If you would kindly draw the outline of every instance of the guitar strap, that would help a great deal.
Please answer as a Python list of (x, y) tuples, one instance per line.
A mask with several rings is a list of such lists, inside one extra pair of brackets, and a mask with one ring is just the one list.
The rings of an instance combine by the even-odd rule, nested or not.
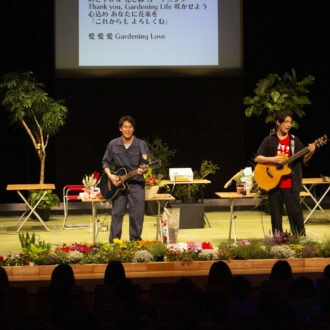
[(292, 155), (294, 154), (295, 144), (294, 138), (295, 138), (293, 134), (289, 135), (291, 136), (290, 142), (291, 154)]

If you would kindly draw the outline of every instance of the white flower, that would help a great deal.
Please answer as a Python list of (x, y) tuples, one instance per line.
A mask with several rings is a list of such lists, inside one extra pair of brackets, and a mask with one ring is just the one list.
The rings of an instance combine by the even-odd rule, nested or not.
[(148, 251), (146, 250), (138, 250), (140, 251), (136, 251), (132, 260), (134, 262), (150, 262), (154, 261), (153, 255)]
[(275, 245), (271, 248), (270, 252), (270, 256), (271, 255), (275, 258), (281, 259), (282, 258), (294, 258), (295, 256), (295, 251), (294, 251), (287, 245)]

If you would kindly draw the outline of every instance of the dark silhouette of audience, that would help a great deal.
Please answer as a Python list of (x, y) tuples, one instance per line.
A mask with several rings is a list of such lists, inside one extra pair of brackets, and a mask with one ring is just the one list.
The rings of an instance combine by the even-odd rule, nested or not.
[(230, 286), (233, 275), (230, 268), (227, 263), (221, 260), (217, 261), (215, 261), (210, 267), (207, 279), (206, 286), (206, 294), (209, 292), (213, 293), (217, 291), (223, 291), (228, 293), (229, 295), (230, 291)]
[(59, 264), (54, 269), (51, 275), (50, 283), (48, 287), (41, 287), (38, 292), (39, 296), (39, 314), (43, 319), (44, 323), (49, 325), (57, 329), (71, 329), (73, 328), (98, 329), (98, 319), (89, 311), (85, 302), (85, 293), (83, 287), (76, 285), (75, 277), (71, 265), (67, 264)]
[(120, 261), (115, 260), (108, 262), (104, 275), (104, 285), (111, 285), (116, 283), (121, 280), (126, 279), (126, 275), (124, 266), (123, 265)]
[(296, 317), (295, 311), (286, 299), (281, 298), (279, 294), (274, 289), (261, 288), (258, 293), (257, 300), (257, 318), (259, 322), (262, 329), (279, 330), (298, 330), (298, 323)]
[(160, 317), (159, 321), (160, 325), (160, 329), (201, 329), (203, 314), (204, 300), (203, 293), (190, 277), (181, 277), (175, 282), (169, 299), (162, 303), (159, 309), (159, 313)]
[(287, 299), (289, 293), (289, 289), (293, 281), (293, 275), (291, 266), (287, 260), (277, 260), (274, 264), (269, 275), (269, 279), (262, 283), (262, 288), (268, 289), (272, 289), (278, 292), (278, 293), (282, 298)]
[(27, 324), (27, 321), (29, 317), (28, 302), (28, 292), (26, 288), (21, 286), (11, 286), (10, 284), (8, 275), (6, 270), (4, 267), (0, 267), (0, 307), (1, 327), (2, 329), (19, 328)]
[(330, 280), (330, 264), (329, 264), (325, 266), (323, 272), (323, 278), (328, 279)]
[(103, 284), (96, 285), (94, 289), (94, 303), (93, 308), (100, 322), (100, 327), (108, 329), (140, 329), (149, 327), (157, 322), (157, 313), (149, 303), (142, 302), (141, 295), (141, 289), (140, 285), (135, 284), (132, 280), (126, 277), (125, 269), (123, 265), (120, 261), (110, 261), (105, 270)]
[(9, 281), (7, 272), (5, 268), (1, 267), (0, 268), (0, 316), (2, 320), (5, 317), (6, 313), (6, 296), (8, 291), (9, 285)]
[(279, 260), (277, 261), (276, 261), (272, 268), (270, 273), (269, 280), (274, 281), (292, 281), (293, 279), (292, 269), (288, 261), (286, 260)]
[[(118, 261), (110, 261), (105, 269), (103, 283), (95, 286), (93, 298), (86, 303), (86, 294), (83, 287), (77, 286), (72, 266), (65, 264), (57, 265), (52, 272), (49, 286), (40, 288), (38, 292), (39, 306), (32, 315), (28, 307), (27, 290), (25, 297), (11, 289), (5, 267), (0, 267), (0, 303), (3, 329), (28, 327), (33, 325), (34, 329), (66, 329), (77, 328), (102, 330), (107, 329), (124, 330), (128, 329), (147, 330), (187, 329), (192, 330), (234, 330), (244, 328), (279, 330), (328, 330), (330, 322), (330, 291), (329, 280), (330, 264), (325, 267), (322, 276), (315, 283), (307, 275), (294, 278), (290, 264), (287, 260), (279, 260), (274, 263), (267, 280), (260, 286), (254, 288), (248, 277), (241, 275), (233, 275), (227, 263), (223, 261), (216, 261), (211, 265), (203, 291), (190, 277), (182, 277), (173, 282), (161, 283), (162, 293), (152, 299), (150, 284), (150, 295), (143, 294), (142, 287), (126, 277), (124, 265)], [(8, 301), (16, 302), (8, 308)], [(11, 292), (10, 299), (6, 293)], [(154, 281), (154, 285), (160, 282)]]
[(230, 303), (231, 293), (231, 282), (233, 278), (233, 275), (230, 268), (226, 262), (220, 260), (214, 262), (210, 267), (208, 275), (205, 289), (204, 306), (204, 320), (206, 324), (210, 327), (217, 327), (224, 326), (228, 320), (229, 314)]

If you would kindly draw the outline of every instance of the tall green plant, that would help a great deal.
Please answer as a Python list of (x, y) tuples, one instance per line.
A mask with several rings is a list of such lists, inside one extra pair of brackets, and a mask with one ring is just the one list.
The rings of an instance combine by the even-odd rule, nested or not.
[(56, 100), (51, 97), (45, 92), (43, 83), (37, 81), (37, 80), (32, 72), (18, 72), (16, 71), (2, 75), (0, 84), (1, 102), (2, 106), (9, 114), (10, 122), (15, 125), (20, 124), (26, 132), (31, 140), (34, 148), (40, 160), (40, 172), (39, 183), (43, 185), (45, 176), (46, 149), (49, 142), (49, 138), (57, 133), (60, 127), (64, 126), (66, 119), (68, 110), (64, 104), (64, 100)]
[[(281, 77), (275, 73), (270, 73), (264, 78), (259, 80), (255, 87), (253, 96), (245, 96), (243, 100), (243, 104), (246, 105), (245, 112), (246, 117), (258, 116), (265, 115), (265, 123), (273, 124), (278, 111), (285, 110), (295, 115), (295, 117), (301, 118), (306, 115), (303, 106), (311, 104), (311, 102), (308, 96), (309, 92), (307, 87), (313, 84), (315, 79), (311, 74), (298, 81), (296, 74), (296, 70), (292, 68), (290, 73), (286, 71)], [(299, 126), (298, 121), (293, 121), (293, 127), (298, 128)]]
[(172, 159), (175, 156), (176, 150), (169, 147), (167, 143), (157, 136), (156, 136), (152, 138), (147, 138), (145, 139), (148, 145), (150, 152), (152, 161), (159, 160), (160, 162), (160, 166), (156, 167), (157, 168), (152, 169), (152, 174), (156, 176), (161, 179), (167, 176), (168, 176), (169, 167)]

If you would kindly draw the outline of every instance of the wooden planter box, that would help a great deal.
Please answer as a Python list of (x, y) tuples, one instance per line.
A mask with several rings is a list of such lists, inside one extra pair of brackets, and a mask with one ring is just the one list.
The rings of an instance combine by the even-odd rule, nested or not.
[[(164, 277), (193, 276), (206, 276), (210, 268), (214, 261), (197, 261), (193, 262), (163, 262), (141, 263), (124, 263), (124, 265), (127, 277), (134, 278)], [(49, 280), (55, 265), (45, 265), (41, 266), (4, 266), (8, 274), (10, 281)], [(269, 274), (272, 267), (278, 259), (253, 259), (251, 260), (226, 260), (233, 274)], [(330, 258), (296, 258), (292, 259), (286, 259), (291, 265), (293, 273), (322, 273), (325, 266), (330, 264)], [(94, 279), (103, 278), (106, 264), (87, 264), (85, 265), (72, 265), (76, 279)]]

